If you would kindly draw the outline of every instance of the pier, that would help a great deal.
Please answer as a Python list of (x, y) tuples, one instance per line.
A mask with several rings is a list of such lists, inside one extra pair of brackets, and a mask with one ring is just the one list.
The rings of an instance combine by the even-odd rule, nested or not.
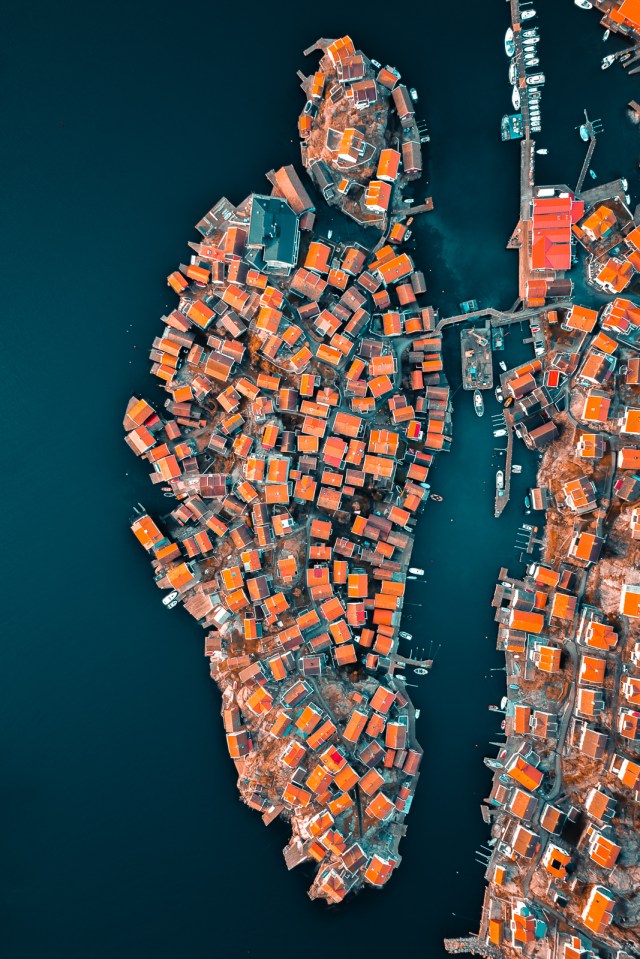
[(500, 959), (502, 952), (496, 947), (489, 943), (484, 942), (475, 936), (471, 935), (465, 938), (449, 939), (444, 939), (445, 950), (451, 954), (465, 954), (486, 957), (486, 959)]
[(594, 123), (589, 120), (585, 109), (585, 125), (587, 129), (589, 137), (589, 143), (583, 164), (580, 172), (575, 191), (577, 194), (581, 193), (585, 178), (591, 163), (591, 161), (597, 142), (597, 131)]
[(478, 329), (474, 328), (468, 329), (463, 328), (460, 332), (461, 344), (462, 380), (464, 390), (483, 390), (493, 388), (493, 359), (491, 337), (491, 327), (488, 322), (484, 328)]
[(513, 428), (509, 422), (505, 422), (505, 426), (507, 431), (507, 448), (504, 472), (504, 486), (503, 490), (496, 489), (494, 514), (496, 518), (499, 518), (509, 501), (510, 495), (510, 483), (512, 463), (513, 447)]

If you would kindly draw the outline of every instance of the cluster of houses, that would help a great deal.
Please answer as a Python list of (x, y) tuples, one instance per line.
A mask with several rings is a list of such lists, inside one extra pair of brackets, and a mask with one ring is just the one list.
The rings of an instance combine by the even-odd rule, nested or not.
[[(531, 200), (529, 215), (519, 226), (522, 236), (516, 242), (521, 248), (521, 297), (528, 308), (544, 307), (548, 301), (565, 300), (572, 295), (573, 285), (569, 274), (577, 260), (576, 243), (580, 243), (586, 251), (587, 282), (599, 292), (614, 295), (639, 292), (640, 288), (640, 231), (627, 204), (629, 199), (622, 191), (623, 181), (583, 192), (580, 197), (566, 186), (537, 188)], [(602, 195), (608, 192), (613, 194), (603, 201)]]
[(308, 77), (303, 77), (301, 84), (307, 99), (298, 121), (303, 162), (316, 186), (329, 205), (336, 205), (358, 222), (385, 228), (390, 214), (401, 206), (401, 192), (404, 185), (422, 174), (421, 135), (415, 115), (414, 99), (416, 94), (405, 86), (397, 69), (372, 61), (356, 48), (351, 38), (346, 36), (334, 41), (321, 40), (306, 52), (318, 50), (322, 53), (318, 69)]
[(640, 269), (640, 227), (636, 226), (631, 212), (619, 196), (606, 201), (594, 203), (573, 227), (574, 234), (587, 252), (587, 267), (589, 280), (598, 290), (615, 296), (636, 288)]
[[(152, 373), (165, 392), (164, 404), (132, 396), (124, 420), (126, 442), (143, 461), (173, 508), (161, 521), (142, 511), (133, 518), (132, 530), (151, 558), (158, 587), (167, 590), (166, 604), (181, 603), (206, 631), (205, 651), (222, 694), (224, 727), (242, 798), (269, 822), (281, 814), (292, 823), (292, 839), (284, 854), (289, 867), (306, 860), (318, 864), (310, 895), (336, 902), (361, 885), (383, 886), (399, 861), (398, 846), (415, 789), (421, 752), (414, 736), (414, 711), (399, 675), (398, 634), (415, 521), (429, 495), (428, 475), (436, 452), (449, 448), (450, 405), (434, 311), (424, 302), (425, 280), (401, 245), (407, 230), (393, 225), (375, 248), (314, 234), (315, 204), (292, 166), (269, 172), (270, 195), (252, 195), (237, 206), (222, 198), (200, 222), (190, 259), (167, 278), (179, 298), (151, 349)], [(358, 97), (361, 63), (347, 38), (327, 48), (347, 96)]]
[(532, 942), (554, 941), (554, 930), (548, 930), (548, 909), (554, 910), (560, 922), (555, 957), (598, 956), (597, 944), (637, 943), (637, 937), (626, 929), (626, 894), (639, 863), (635, 852), (621, 853), (625, 847), (633, 849), (633, 807), (640, 799), (640, 586), (622, 585), (619, 616), (610, 617), (582, 600), (588, 573), (584, 566), (562, 561), (555, 565), (531, 563), (523, 580), (515, 580), (503, 571), (493, 599), (498, 625), (498, 647), (505, 652), (511, 690), (505, 717), (506, 744), (497, 758), (486, 761), (495, 770), (492, 791), (487, 801), (493, 821), (494, 846), (487, 874), (489, 884), (484, 923), (487, 942), (523, 951)]
[[(627, 894), (640, 870), (633, 815), (640, 796), (640, 554), (636, 544), (640, 536), (640, 308), (629, 298), (617, 295), (598, 310), (575, 304), (566, 309), (548, 309), (542, 316), (543, 354), (501, 376), (507, 425), (532, 449), (543, 454), (538, 483), (530, 493), (532, 509), (546, 511), (547, 522), (542, 561), (530, 563), (522, 580), (501, 571), (493, 602), (498, 626), (498, 648), (505, 652), (508, 690), (504, 726), (507, 739), (497, 758), (485, 760), (495, 774), (486, 812), (493, 825), (482, 933), (487, 944), (512, 954), (547, 954), (563, 959), (635, 954), (639, 945), (636, 907)], [(582, 233), (597, 227), (588, 216), (580, 221)]]

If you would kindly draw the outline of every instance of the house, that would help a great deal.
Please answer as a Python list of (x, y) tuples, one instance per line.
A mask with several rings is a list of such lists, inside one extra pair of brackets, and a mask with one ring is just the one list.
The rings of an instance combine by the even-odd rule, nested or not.
[(615, 905), (615, 900), (611, 892), (603, 886), (593, 885), (590, 891), (584, 908), (581, 915), (584, 924), (595, 936), (600, 936), (604, 933), (611, 922), (613, 909)]
[(595, 509), (597, 504), (595, 483), (586, 476), (580, 478), (568, 481), (562, 487), (562, 492), (564, 496), (566, 505), (580, 515)]
[(569, 557), (582, 563), (589, 564), (597, 562), (600, 556), (604, 542), (604, 538), (592, 532), (575, 529), (573, 534), (568, 553)]
[(626, 584), (622, 586), (620, 605), (620, 613), (631, 618), (636, 618), (640, 617), (640, 585), (636, 584)]
[(299, 230), (298, 217), (285, 200), (275, 197), (253, 195), (251, 207), (247, 245), (251, 261), (258, 269), (277, 274), (288, 275), (297, 263), (299, 240)]
[(581, 416), (582, 419), (591, 422), (603, 423), (607, 420), (611, 403), (611, 396), (600, 390), (592, 389), (587, 392)]
[(598, 207), (580, 224), (580, 228), (592, 242), (596, 242), (611, 233), (616, 223), (616, 217), (613, 211), (603, 204)]

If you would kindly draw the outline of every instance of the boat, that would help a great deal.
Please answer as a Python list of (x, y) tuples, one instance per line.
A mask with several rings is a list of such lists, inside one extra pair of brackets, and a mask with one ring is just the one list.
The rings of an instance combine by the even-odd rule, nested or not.
[(530, 76), (526, 78), (527, 85), (534, 86), (543, 85), (545, 82), (545, 75), (542, 73), (538, 73)]
[(402, 631), (400, 631), (399, 634), (400, 637), (405, 639), (407, 640), (411, 640), (412, 638), (412, 634), (408, 632)]
[(531, 19), (536, 16), (536, 10), (532, 8), (521, 11), (521, 20), (525, 21), (526, 20)]
[(423, 576), (424, 574), (424, 569), (419, 568), (415, 567), (410, 567), (409, 569), (409, 573), (419, 576)]
[(407, 578), (409, 580), (415, 580), (418, 578), (415, 576), (408, 575)]
[(162, 598), (162, 604), (171, 608), (171, 604), (176, 602), (178, 598), (178, 593), (176, 590), (172, 590), (168, 595)]
[(540, 155), (547, 155), (548, 153), (548, 149), (546, 148), (536, 149), (536, 153)]
[(518, 89), (514, 84), (512, 91), (512, 104), (515, 110), (520, 110), (520, 95)]
[(439, 502), (443, 502), (443, 497), (440, 495), (435, 493), (431, 493), (430, 498), (435, 501)]
[(526, 495), (524, 499), (525, 508), (528, 510), (532, 509), (531, 508), (531, 501), (529, 495)]
[(604, 57), (601, 63), (601, 69), (604, 70), (609, 68), (616, 59), (615, 55), (609, 55)]
[(504, 474), (502, 470), (498, 470), (496, 474), (496, 491), (500, 491), (504, 489)]
[(523, 31), (523, 37), (527, 39), (538, 38), (538, 27), (532, 27), (534, 28), (527, 29)]
[(481, 392), (477, 389), (476, 389), (473, 396), (474, 408), (477, 416), (480, 417), (484, 414), (484, 404)]
[(515, 45), (513, 29), (510, 26), (505, 33), (504, 43), (505, 51), (508, 57), (512, 57), (515, 52)]
[(587, 124), (581, 124), (579, 128), (580, 137), (585, 142), (589, 140), (589, 129)]
[(492, 339), (492, 349), (495, 351), (500, 351), (504, 350), (504, 337), (503, 330), (500, 326), (492, 329), (491, 337)]
[(609, 38), (611, 33), (610, 29), (606, 29), (603, 36), (603, 42), (606, 42)]
[(588, 0), (574, 0), (574, 4), (581, 9), (592, 9), (592, 3)]
[(589, 169), (589, 173), (592, 179), (596, 179), (597, 178), (597, 174), (596, 173), (593, 169)]
[(416, 88), (410, 88), (410, 91), (409, 91), (411, 99), (415, 102), (419, 101), (418, 100), (418, 94)]
[(501, 428), (493, 431), (493, 436), (496, 438), (500, 438), (504, 436), (506, 436), (506, 429)]
[(510, 64), (509, 71), (509, 82), (514, 86), (517, 82), (517, 66), (515, 60), (512, 60)]
[(502, 141), (522, 138), (524, 130), (522, 115), (519, 113), (510, 115), (504, 115), (501, 122), (501, 137)]
[(507, 370), (507, 365), (504, 360), (503, 362), (502, 359), (499, 363), (500, 369), (504, 372), (508, 371)]
[(469, 313), (474, 312), (478, 310), (478, 302), (474, 299), (461, 302), (460, 307), (463, 313)]
[(504, 395), (500, 386), (497, 386), (494, 391), (496, 398), (497, 401), (501, 403), (504, 401)]
[(513, 464), (512, 467), (512, 472), (515, 474), (521, 474), (522, 470), (522, 466), (518, 464)]

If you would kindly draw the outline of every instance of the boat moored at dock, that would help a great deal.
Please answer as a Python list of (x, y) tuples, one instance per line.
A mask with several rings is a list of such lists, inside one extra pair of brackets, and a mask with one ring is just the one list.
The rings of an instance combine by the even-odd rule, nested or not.
[(509, 27), (506, 32), (504, 42), (505, 51), (508, 57), (512, 57), (515, 52), (515, 44), (513, 28)]
[(475, 414), (479, 417), (483, 416), (484, 412), (484, 404), (482, 396), (480, 390), (476, 389), (473, 396)]

